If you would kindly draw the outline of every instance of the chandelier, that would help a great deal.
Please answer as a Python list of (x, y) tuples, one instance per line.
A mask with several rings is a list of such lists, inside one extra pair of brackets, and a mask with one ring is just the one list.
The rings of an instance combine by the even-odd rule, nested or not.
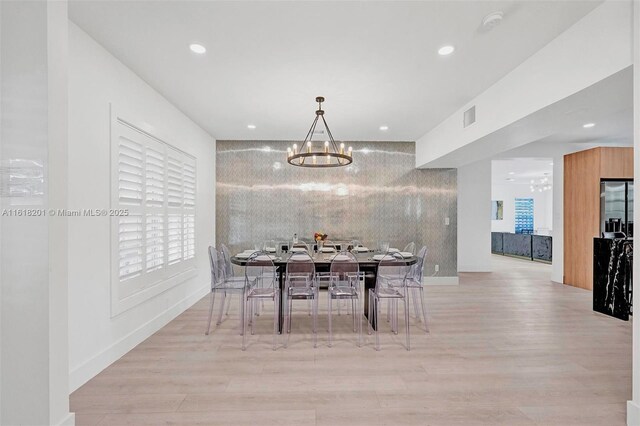
[(538, 180), (531, 180), (530, 184), (530, 188), (531, 192), (544, 192), (552, 189), (552, 185), (547, 176)]
[[(318, 102), (318, 109), (316, 112), (316, 116), (305, 138), (300, 147), (296, 144), (287, 148), (287, 162), (292, 165), (302, 167), (340, 167), (349, 165), (353, 162), (352, 155), (352, 146), (345, 153), (345, 144), (342, 143), (338, 146), (333, 137), (324, 117), (324, 113), (321, 103), (325, 101), (324, 97), (316, 97), (316, 102)], [(319, 119), (321, 119), (329, 139), (322, 144), (321, 142), (312, 142)], [(315, 143), (317, 143), (317, 149)]]

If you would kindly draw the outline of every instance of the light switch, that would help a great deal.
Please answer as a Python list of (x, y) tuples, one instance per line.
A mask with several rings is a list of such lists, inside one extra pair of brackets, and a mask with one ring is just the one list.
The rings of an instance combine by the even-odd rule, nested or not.
[(449, 217), (445, 217), (445, 224), (446, 226), (450, 225), (450, 221)]

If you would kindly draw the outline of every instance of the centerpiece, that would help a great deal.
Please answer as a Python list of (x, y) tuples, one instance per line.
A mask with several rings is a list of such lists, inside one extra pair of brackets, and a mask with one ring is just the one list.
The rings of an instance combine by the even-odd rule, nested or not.
[(317, 250), (319, 253), (322, 249), (324, 245), (324, 241), (325, 241), (328, 235), (321, 232), (315, 232), (314, 237), (315, 240), (317, 245)]

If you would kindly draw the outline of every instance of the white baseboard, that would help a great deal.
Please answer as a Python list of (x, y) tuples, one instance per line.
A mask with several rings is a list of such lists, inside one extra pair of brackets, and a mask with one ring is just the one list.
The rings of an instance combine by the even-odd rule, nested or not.
[(633, 401), (627, 401), (627, 426), (640, 426), (640, 405)]
[(424, 285), (459, 285), (459, 279), (457, 276), (453, 277), (446, 277), (432, 276), (424, 277), (423, 280)]
[(70, 393), (77, 389), (143, 341), (163, 327), (211, 291), (208, 284), (201, 288), (172, 306), (160, 314), (149, 321), (141, 325), (136, 329), (104, 350), (71, 371), (70, 370), (69, 381)]
[(480, 265), (458, 265), (458, 272), (493, 272), (492, 267), (489, 265), (484, 264)]
[(75, 426), (75, 413), (71, 412), (73, 413), (69, 413), (62, 421), (58, 423), (58, 426)]

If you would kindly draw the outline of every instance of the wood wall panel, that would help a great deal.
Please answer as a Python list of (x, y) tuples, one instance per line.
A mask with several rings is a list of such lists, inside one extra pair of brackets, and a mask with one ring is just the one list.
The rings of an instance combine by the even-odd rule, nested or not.
[(600, 147), (571, 154), (564, 156), (564, 283), (577, 287), (591, 290), (593, 285), (593, 238), (599, 236), (600, 232), (599, 218), (600, 212), (600, 178), (633, 178), (633, 148), (604, 148)]
[(600, 177), (603, 178), (625, 178), (623, 179), (633, 178), (634, 173), (633, 169), (634, 165), (633, 158), (633, 148), (620, 148), (604, 147), (600, 149), (601, 156)]

